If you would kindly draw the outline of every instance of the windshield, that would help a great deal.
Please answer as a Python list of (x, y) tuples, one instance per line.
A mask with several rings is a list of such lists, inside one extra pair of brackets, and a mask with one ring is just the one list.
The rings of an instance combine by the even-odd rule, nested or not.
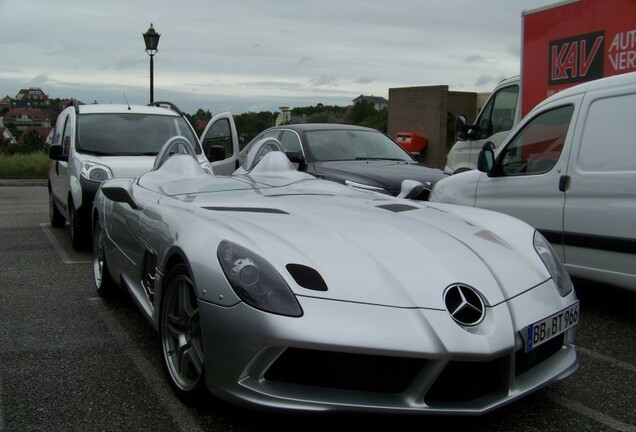
[(381, 133), (373, 131), (343, 130), (316, 130), (306, 132), (308, 149), (315, 161), (363, 160), (387, 160), (412, 161), (411, 156), (396, 143)]
[(81, 152), (107, 156), (150, 155), (156, 155), (166, 141), (172, 137), (180, 135), (188, 139), (195, 147), (196, 154), (200, 154), (201, 150), (197, 139), (188, 123), (183, 117), (175, 116), (152, 114), (120, 113), (100, 113), (98, 114), (86, 114), (78, 116), (77, 139), (76, 149)]

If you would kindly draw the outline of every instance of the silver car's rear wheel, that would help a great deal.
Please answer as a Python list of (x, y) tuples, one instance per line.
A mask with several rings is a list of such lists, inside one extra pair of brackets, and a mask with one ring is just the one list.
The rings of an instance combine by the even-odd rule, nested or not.
[(162, 349), (162, 356), (165, 370), (172, 386), (178, 395), (189, 402), (193, 402), (205, 393), (204, 359), (199, 311), (193, 283), (186, 266), (180, 264), (169, 273), (161, 307), (159, 324)]

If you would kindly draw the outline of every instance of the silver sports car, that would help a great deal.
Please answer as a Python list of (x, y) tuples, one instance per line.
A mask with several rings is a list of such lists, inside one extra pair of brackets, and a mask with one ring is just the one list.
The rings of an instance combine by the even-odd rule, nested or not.
[[(153, 170), (135, 179), (110, 179), (103, 184), (93, 206), (94, 278), (100, 296), (120, 287), (126, 289), (160, 336), (164, 369), (174, 391), (186, 402), (213, 395), (227, 400), (271, 408), (424, 413), (475, 414), (487, 412), (572, 374), (579, 367), (574, 342), (580, 307), (568, 275), (546, 240), (528, 225), (510, 217), (480, 209), (411, 200), (359, 190), (296, 171), (275, 139), (264, 139), (238, 174), (215, 177), (201, 167), (184, 138), (172, 138), (158, 155)], [(405, 182), (402, 197), (416, 194), (417, 184)]]

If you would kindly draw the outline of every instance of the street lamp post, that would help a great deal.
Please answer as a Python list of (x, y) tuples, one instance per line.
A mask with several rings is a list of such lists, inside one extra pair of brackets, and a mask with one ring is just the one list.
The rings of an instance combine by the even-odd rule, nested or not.
[(154, 101), (154, 70), (153, 59), (154, 55), (158, 52), (158, 46), (160, 34), (156, 32), (151, 22), (148, 31), (142, 34), (144, 39), (146, 49), (145, 50), (150, 58), (150, 103), (152, 104)]

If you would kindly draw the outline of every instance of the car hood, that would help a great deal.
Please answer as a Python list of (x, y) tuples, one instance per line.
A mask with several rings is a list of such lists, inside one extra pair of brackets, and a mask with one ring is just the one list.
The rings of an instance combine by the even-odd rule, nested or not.
[[(330, 182), (311, 180), (280, 188), (253, 188), (227, 177), (219, 189), (174, 196), (189, 212), (194, 211), (215, 234), (221, 233), (226, 239), (240, 244), (267, 259), (283, 276), (296, 294), (339, 301), (356, 302), (397, 307), (444, 309), (443, 291), (452, 284), (461, 283), (472, 286), (480, 292), (488, 305), (496, 305), (546, 281), (550, 276), (532, 247), (534, 229), (521, 222), (504, 215), (473, 208), (416, 202), (370, 193), (364, 193)], [(287, 270), (287, 264), (298, 264), (311, 267), (321, 275), (328, 287), (327, 291), (315, 291), (299, 286)], [(499, 237), (493, 230), (506, 234)], [(329, 187), (334, 188), (334, 194), (329, 193)]]
[(316, 174), (331, 180), (343, 181), (348, 180), (380, 187), (390, 191), (394, 196), (399, 193), (402, 181), (406, 179), (416, 180), (425, 184), (429, 181), (432, 186), (438, 181), (448, 176), (442, 170), (426, 167), (410, 162), (383, 160), (355, 160), (350, 161), (336, 161), (314, 162), (313, 167)]

